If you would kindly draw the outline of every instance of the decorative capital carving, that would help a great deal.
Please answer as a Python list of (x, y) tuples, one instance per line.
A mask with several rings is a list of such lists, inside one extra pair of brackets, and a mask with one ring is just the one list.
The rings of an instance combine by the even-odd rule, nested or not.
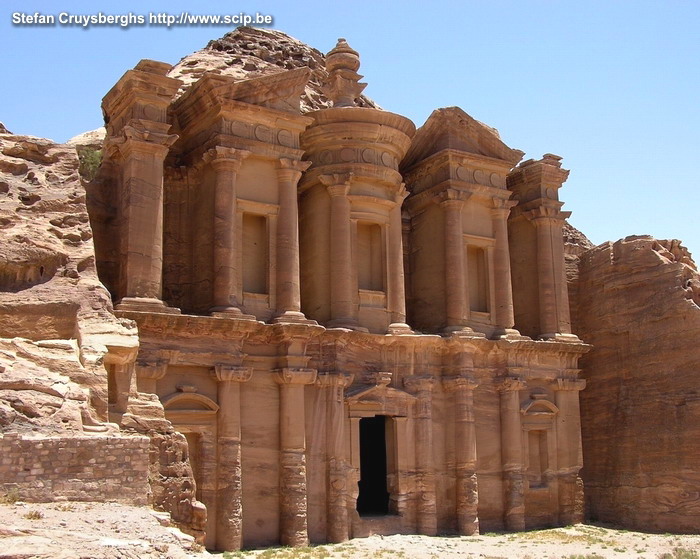
[(297, 384), (302, 385), (311, 384), (315, 382), (317, 377), (317, 373), (316, 369), (300, 368), (293, 368), (285, 367), (274, 371), (275, 375), (274, 378), (277, 383), (283, 385)]
[(203, 155), (203, 163), (210, 164), (216, 169), (218, 167), (226, 168), (238, 172), (244, 159), (250, 155), (250, 151), (220, 146), (217, 146), (206, 151)]
[(473, 390), (477, 388), (479, 384), (477, 380), (470, 375), (460, 374), (451, 376), (443, 377), (442, 381), (444, 389), (448, 391), (460, 391)]
[(557, 378), (557, 386), (556, 390), (569, 391), (579, 391), (585, 389), (586, 385), (586, 379), (569, 379)]
[(355, 101), (361, 94), (367, 84), (358, 82), (363, 77), (356, 72), (360, 66), (359, 54), (349, 46), (345, 38), (339, 38), (334, 49), (327, 54), (325, 64), (328, 74), (323, 83), (323, 91), (332, 101), (334, 107), (355, 107)]
[(349, 387), (354, 378), (353, 374), (345, 372), (325, 372), (317, 374), (316, 385), (324, 387), (339, 387), (343, 389)]
[(252, 367), (233, 366), (231, 365), (218, 363), (214, 367), (214, 374), (218, 382), (246, 382), (252, 377), (253, 369)]
[(570, 216), (572, 212), (562, 212), (558, 207), (544, 206), (544, 205), (528, 211), (523, 212), (523, 216), (534, 223), (537, 226), (552, 221), (560, 222), (562, 225), (564, 220)]
[(433, 390), (435, 383), (435, 378), (428, 375), (420, 375), (418, 376), (405, 377), (404, 381), (404, 385), (408, 391), (412, 393), (429, 392)]
[(326, 186), (328, 191), (331, 196), (345, 196), (349, 191), (351, 184), (355, 177), (354, 173), (335, 173), (333, 174), (328, 174), (320, 175), (319, 178), (322, 184)]
[(491, 213), (493, 217), (502, 217), (507, 218), (510, 212), (510, 210), (518, 204), (518, 200), (511, 200), (500, 198), (494, 197), (491, 199), (492, 203)]
[(506, 377), (499, 383), (497, 388), (501, 392), (513, 392), (522, 390), (526, 388), (526, 382), (520, 378), (514, 377)]
[(145, 361), (137, 360), (135, 368), (136, 373), (139, 378), (157, 380), (163, 379), (167, 371), (168, 362), (164, 360)]
[(452, 207), (461, 209), (464, 202), (468, 200), (471, 195), (470, 193), (458, 190), (452, 188), (448, 188), (437, 195), (434, 199), (435, 202), (446, 208)]

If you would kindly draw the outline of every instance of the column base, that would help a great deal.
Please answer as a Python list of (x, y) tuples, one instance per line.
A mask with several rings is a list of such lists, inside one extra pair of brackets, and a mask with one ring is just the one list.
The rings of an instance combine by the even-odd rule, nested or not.
[(285, 311), (280, 315), (272, 319), (271, 323), (276, 324), (303, 324), (315, 326), (319, 324), (315, 320), (307, 319), (303, 313), (298, 311)]
[(126, 311), (147, 312), (171, 314), (180, 314), (181, 312), (179, 308), (171, 307), (167, 306), (164, 302), (159, 299), (153, 298), (129, 297), (125, 297), (120, 300), (118, 304), (114, 307), (116, 311)]
[(351, 330), (368, 333), (369, 331), (367, 328), (361, 327), (355, 319), (347, 318), (340, 318), (338, 319), (333, 319), (329, 321), (325, 324), (326, 328), (332, 329), (333, 328), (339, 328)]
[(530, 340), (531, 338), (527, 336), (522, 335), (518, 330), (511, 328), (496, 328), (492, 334), (491, 339), (501, 339), (518, 341), (519, 340)]
[(401, 322), (394, 322), (389, 325), (387, 330), (387, 334), (396, 335), (410, 335), (415, 333), (408, 324)]
[(575, 334), (559, 333), (546, 333), (540, 335), (538, 339), (543, 340), (560, 342), (569, 343), (581, 343), (581, 340)]
[(486, 338), (486, 335), (484, 333), (476, 331), (469, 327), (464, 325), (456, 325), (454, 326), (448, 326), (443, 329), (443, 333), (452, 337), (456, 337), (461, 338), (461, 337), (470, 338)]
[(230, 318), (243, 320), (256, 321), (256, 316), (243, 313), (239, 308), (232, 306), (218, 306), (210, 308), (210, 312), (211, 316), (221, 318)]

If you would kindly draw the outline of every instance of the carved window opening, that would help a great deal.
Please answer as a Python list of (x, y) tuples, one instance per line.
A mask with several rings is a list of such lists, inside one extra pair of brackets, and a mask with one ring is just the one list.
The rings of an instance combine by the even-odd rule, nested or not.
[(372, 223), (362, 222), (358, 222), (357, 227), (357, 241), (358, 281), (359, 290), (385, 291), (384, 276), (384, 255), (382, 239), (382, 229), (380, 225)]
[(467, 245), (467, 262), (470, 310), (474, 312), (481, 312), (485, 313), (489, 312), (489, 290), (488, 261), (486, 249), (471, 245)]
[(268, 223), (265, 216), (255, 214), (243, 213), (243, 291), (248, 293), (265, 294), (269, 293), (268, 275), (269, 261)]
[(548, 433), (547, 430), (531, 430), (527, 432), (528, 434), (528, 441), (529, 455), (527, 475), (530, 488), (543, 488), (547, 486), (547, 481), (544, 475), (545, 471), (549, 468), (548, 444), (547, 437)]
[(387, 481), (388, 465), (387, 441), (388, 435), (386, 416), (379, 415), (360, 419), (360, 471), (359, 492), (357, 503), (357, 511), (362, 516), (389, 515), (389, 494)]

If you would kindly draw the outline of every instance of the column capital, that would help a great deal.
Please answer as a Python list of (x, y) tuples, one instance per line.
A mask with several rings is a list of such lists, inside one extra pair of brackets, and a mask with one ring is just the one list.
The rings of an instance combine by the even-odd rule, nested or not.
[(218, 382), (246, 382), (252, 377), (253, 369), (252, 367), (244, 367), (219, 363), (214, 365), (214, 376)]
[(508, 217), (510, 210), (519, 203), (515, 200), (511, 200), (495, 197), (491, 198), (491, 213), (492, 217)]
[(316, 380), (316, 385), (323, 387), (339, 387), (343, 389), (347, 388), (352, 382), (354, 378), (353, 374), (345, 372), (326, 372), (322, 373), (318, 373)]
[(251, 153), (250, 151), (220, 146), (217, 146), (204, 152), (202, 159), (205, 164), (211, 164), (215, 169), (220, 167), (224, 168), (228, 168), (234, 171), (239, 171), (243, 160), (248, 157)]
[(401, 182), (397, 191), (394, 195), (394, 201), (400, 206), (405, 199), (409, 194), (408, 190), (406, 188), (405, 182)]
[(135, 369), (136, 371), (137, 377), (144, 379), (160, 380), (164, 377), (167, 371), (168, 361), (164, 360), (137, 360)]
[(329, 174), (319, 175), (319, 179), (322, 184), (326, 186), (328, 191), (331, 196), (343, 196), (347, 194), (352, 183), (355, 177), (354, 173), (335, 173), (333, 174)]
[(470, 199), (471, 193), (462, 191), (452, 188), (448, 188), (435, 196), (434, 201), (444, 207), (450, 207), (461, 208), (464, 202)]
[(458, 374), (456, 375), (447, 376), (442, 378), (442, 382), (443, 386), (446, 391), (462, 391), (473, 390), (477, 388), (479, 384), (477, 380), (470, 375), (462, 374)]
[(503, 393), (506, 392), (512, 392), (519, 391), (527, 387), (526, 381), (522, 379), (515, 377), (505, 377), (497, 386), (498, 390)]
[(164, 158), (169, 149), (175, 142), (179, 136), (175, 134), (168, 134), (171, 124), (141, 119), (132, 119), (122, 130), (120, 135), (108, 140), (105, 145), (105, 150), (113, 155), (117, 152), (126, 157), (133, 152), (140, 152), (153, 154)]
[(404, 378), (404, 385), (410, 393), (431, 392), (435, 385), (435, 378), (428, 375), (418, 375)]
[(571, 379), (557, 378), (557, 385), (554, 390), (563, 391), (580, 391), (586, 388), (586, 379)]
[(296, 171), (301, 173), (305, 171), (311, 166), (312, 162), (310, 161), (304, 161), (287, 158), (279, 158), (278, 163), (277, 170), (291, 170)]
[(308, 368), (293, 368), (286, 367), (274, 370), (274, 380), (281, 385), (291, 385), (295, 384), (302, 385), (312, 384), (316, 381), (317, 375), (317, 370)]
[(570, 217), (571, 213), (567, 211), (565, 212), (556, 207), (548, 206), (543, 205), (531, 210), (523, 212), (523, 216), (537, 226), (543, 225), (550, 222), (557, 222), (562, 223), (566, 218)]

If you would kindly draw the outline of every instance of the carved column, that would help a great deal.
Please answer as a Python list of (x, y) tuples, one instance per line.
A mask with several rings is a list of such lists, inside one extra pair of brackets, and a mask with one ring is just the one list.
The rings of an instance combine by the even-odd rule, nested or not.
[(146, 361), (142, 361), (138, 360), (135, 368), (137, 379), (137, 387), (139, 392), (146, 393), (156, 394), (157, 381), (163, 378), (167, 371), (168, 362), (164, 360)]
[(571, 334), (570, 318), (565, 269), (563, 237), (562, 231), (564, 223), (565, 213), (551, 207), (542, 206), (525, 214), (532, 222), (536, 228), (537, 240), (537, 261), (540, 314), (540, 326), (541, 336), (545, 338), (554, 337), (558, 334)]
[(586, 383), (585, 379), (568, 379), (558, 378), (555, 390), (556, 405), (560, 409), (556, 419), (558, 436), (557, 447), (557, 463), (559, 472), (558, 483), (559, 507), (559, 522), (563, 525), (570, 525), (583, 521), (584, 512), (583, 491), (583, 484), (579, 476), (579, 472), (583, 465), (579, 397), (579, 391), (585, 388)]
[(170, 146), (176, 141), (177, 135), (166, 134), (170, 124), (139, 120), (123, 128), (124, 140), (118, 147), (122, 158), (120, 205), (120, 250), (122, 261), (120, 269), (120, 283), (124, 296), (116, 308), (120, 310), (139, 310), (163, 312), (178, 312), (174, 309), (167, 309), (161, 300), (162, 291), (163, 240), (163, 165)]
[(204, 161), (213, 167), (215, 174), (214, 216), (214, 246), (213, 267), (214, 275), (212, 312), (229, 314), (233, 316), (244, 317), (240, 307), (242, 303), (242, 283), (240, 265), (240, 252), (237, 248), (237, 197), (236, 188), (237, 176), (243, 161), (251, 152), (218, 146), (204, 153)]
[(328, 460), (327, 511), (327, 540), (333, 544), (349, 540), (348, 496), (348, 475), (351, 468), (347, 461), (346, 450), (344, 390), (352, 381), (353, 375), (346, 373), (328, 373), (318, 375), (318, 383), (326, 390), (327, 408), (327, 439), (326, 444)]
[(462, 216), (461, 214), (464, 202), (457, 192), (448, 190), (440, 203), (444, 210), (445, 279), (447, 331), (461, 330), (465, 327), (468, 315), (467, 281), (464, 251)]
[(388, 333), (397, 334), (405, 334), (413, 332), (406, 323), (406, 303), (405, 288), (403, 242), (402, 203), (407, 194), (405, 187), (402, 183), (400, 190), (395, 196), (395, 205), (390, 212), (390, 221), (388, 231), (389, 236), (388, 249), (388, 275), (389, 279), (388, 294), (388, 307), (391, 322), (388, 328)]
[(307, 322), (301, 311), (300, 284), (298, 214), (297, 185), (302, 173), (310, 166), (310, 162), (281, 158), (277, 170), (279, 189), (279, 208), (277, 232), (277, 265), (276, 270), (277, 292), (277, 311), (279, 315), (274, 322)]
[(217, 520), (216, 547), (220, 550), (239, 550), (242, 542), (242, 477), (241, 444), (240, 387), (240, 383), (248, 381), (252, 375), (252, 368), (232, 366), (223, 364), (215, 364), (215, 378), (216, 376), (219, 410), (217, 416), (217, 435), (218, 457), (217, 484)]
[(444, 377), (443, 382), (445, 389), (454, 393), (455, 407), (455, 457), (456, 479), (456, 503), (459, 534), (464, 535), (478, 535), (479, 531), (478, 509), (477, 458), (476, 429), (474, 411), (474, 389), (479, 385), (471, 376), (464, 374), (452, 377)]
[(437, 535), (437, 512), (435, 478), (433, 459), (432, 417), (432, 392), (435, 380), (429, 376), (406, 377), (404, 383), (408, 391), (417, 397), (416, 412), (414, 417), (415, 431), (416, 462), (418, 478), (417, 529), (420, 534)]
[(511, 208), (515, 206), (518, 202), (494, 198), (491, 212), (495, 241), (493, 253), (493, 262), (496, 304), (495, 309), (495, 320), (498, 335), (518, 334), (517, 330), (513, 329), (515, 322), (514, 318), (513, 293), (511, 275), (510, 255), (508, 235), (507, 220)]
[(301, 546), (308, 545), (306, 468), (305, 458), (306, 445), (305, 432), (305, 416), (304, 385), (313, 383), (316, 379), (316, 370), (310, 369), (281, 368), (276, 372), (275, 380), (280, 384), (280, 544), (290, 546)]
[(358, 311), (356, 300), (358, 291), (353, 270), (352, 246), (351, 206), (348, 194), (353, 174), (345, 174), (323, 175), (319, 177), (322, 183), (327, 186), (327, 190), (331, 198), (330, 237), (330, 271), (331, 319), (327, 326), (338, 327), (356, 328), (358, 324)]
[(525, 529), (524, 476), (524, 465), (522, 445), (522, 432), (520, 406), (520, 390), (525, 389), (525, 382), (516, 378), (506, 378), (500, 385), (501, 447), (504, 484), (505, 509), (504, 513), (505, 529), (513, 531), (521, 531)]

